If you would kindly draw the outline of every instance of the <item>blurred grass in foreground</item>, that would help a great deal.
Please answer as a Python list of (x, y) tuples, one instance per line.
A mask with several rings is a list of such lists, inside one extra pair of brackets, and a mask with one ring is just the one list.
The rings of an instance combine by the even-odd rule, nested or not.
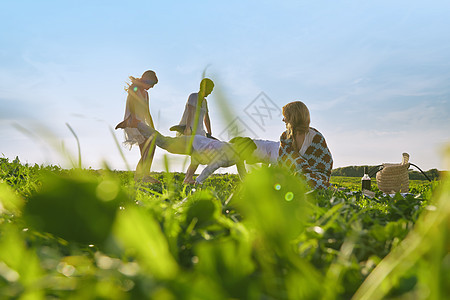
[(57, 299), (350, 299), (441, 299), (450, 294), (449, 231), (449, 180), (412, 186), (416, 195), (387, 197), (378, 192), (372, 200), (361, 195), (359, 179), (351, 185), (340, 181), (341, 186), (357, 192), (350, 195), (344, 191), (309, 191), (302, 181), (277, 168), (262, 168), (253, 171), (242, 184), (235, 175), (213, 175), (202, 187), (181, 185), (182, 174), (155, 174), (162, 185), (136, 184), (132, 172), (114, 172), (106, 170), (66, 170), (56, 167), (30, 166), (2, 159), (0, 166), (0, 298)]

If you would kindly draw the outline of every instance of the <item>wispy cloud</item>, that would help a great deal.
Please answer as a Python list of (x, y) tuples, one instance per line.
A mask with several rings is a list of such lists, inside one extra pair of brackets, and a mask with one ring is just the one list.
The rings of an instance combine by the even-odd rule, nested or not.
[(407, 107), (393, 111), (387, 111), (379, 115), (379, 122), (385, 124), (384, 128), (389, 127), (407, 129), (412, 131), (421, 130), (432, 130), (439, 127), (444, 128), (450, 131), (450, 107), (444, 103), (422, 102), (415, 105), (416, 106)]

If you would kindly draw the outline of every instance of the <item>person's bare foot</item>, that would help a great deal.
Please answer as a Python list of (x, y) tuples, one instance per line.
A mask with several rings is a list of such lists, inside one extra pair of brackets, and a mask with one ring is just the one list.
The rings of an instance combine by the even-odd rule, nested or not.
[(152, 177), (147, 175), (142, 178), (142, 182), (147, 183), (156, 184), (160, 184), (161, 182), (155, 178)]
[(120, 129), (121, 127), (121, 129), (129, 127), (130, 128), (136, 128), (138, 123), (138, 120), (131, 115), (128, 118), (121, 122), (116, 125), (115, 130)]
[(131, 117), (131, 116), (129, 117), (116, 125), (115, 130), (120, 129), (122, 129), (128, 127), (128, 125), (127, 127), (128, 121)]
[(192, 178), (185, 178), (183, 182), (183, 184), (194, 184), (197, 182)]

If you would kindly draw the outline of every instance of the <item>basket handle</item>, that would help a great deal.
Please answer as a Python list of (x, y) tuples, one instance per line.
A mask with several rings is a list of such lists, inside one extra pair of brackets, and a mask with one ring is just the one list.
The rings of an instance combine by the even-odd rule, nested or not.
[(430, 182), (432, 181), (418, 166), (412, 163), (408, 163), (411, 165), (417, 168)]
[[(371, 178), (378, 172), (383, 169), (383, 164), (379, 165), (378, 165), (371, 168), (368, 172), (369, 177)], [(376, 168), (376, 170), (372, 175), (372, 173)]]
[[(372, 167), (368, 172), (369, 177), (371, 178), (377, 173), (383, 169), (383, 165), (379, 165)], [(432, 182), (432, 180), (427, 176), (425, 172), (424, 172), (416, 165), (412, 163), (409, 163), (409, 165), (416, 167), (426, 178), (428, 181)], [(372, 171), (376, 170), (375, 171), (375, 172)]]

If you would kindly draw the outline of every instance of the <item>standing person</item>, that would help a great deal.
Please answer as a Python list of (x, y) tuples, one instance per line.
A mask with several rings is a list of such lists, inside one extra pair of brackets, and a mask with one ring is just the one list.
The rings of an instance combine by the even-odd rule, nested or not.
[(325, 139), (319, 131), (310, 127), (310, 114), (308, 109), (304, 103), (300, 101), (296, 101), (287, 104), (283, 107), (282, 111), (287, 130), (280, 136), (280, 145), (278, 161), (282, 165), (287, 167), (295, 174), (303, 177), (313, 189), (327, 189), (330, 185), (330, 179), (333, 162), (331, 153), (327, 146)]
[[(140, 79), (130, 76), (131, 83), (126, 90), (128, 94), (126, 104), (124, 119), (125, 120), (131, 116), (148, 125), (154, 128), (154, 124), (150, 113), (149, 104), (149, 99), (148, 90), (158, 83), (158, 79), (154, 71), (150, 70), (144, 72)], [(152, 143), (151, 139), (148, 139), (141, 134), (136, 128), (124, 128), (125, 139), (124, 144), (129, 146), (138, 145), (140, 150), (141, 157), (136, 167), (135, 176), (135, 180), (141, 180), (145, 182), (155, 183), (159, 183), (158, 179), (152, 178), (149, 174), (155, 150), (155, 146)]]
[[(207, 77), (201, 80), (199, 92), (190, 94), (186, 103), (184, 112), (180, 121), (178, 127), (185, 128), (178, 134), (189, 135), (198, 135), (212, 137), (212, 133), (207, 102), (205, 98), (213, 92), (214, 85), (213, 81)], [(191, 160), (191, 162), (186, 173), (186, 177), (183, 183), (193, 183), (192, 175), (193, 175), (198, 167), (198, 164)], [(203, 122), (207, 130), (203, 126)]]
[[(207, 102), (206, 97), (212, 93), (214, 86), (214, 84), (212, 80), (208, 78), (205, 78), (201, 80), (199, 92), (190, 94), (186, 103), (184, 112), (178, 126), (182, 128), (184, 127), (184, 131), (182, 131), (182, 134), (187, 135), (196, 135), (211, 136), (212, 134), (210, 121)], [(203, 122), (207, 130), (203, 127)]]

